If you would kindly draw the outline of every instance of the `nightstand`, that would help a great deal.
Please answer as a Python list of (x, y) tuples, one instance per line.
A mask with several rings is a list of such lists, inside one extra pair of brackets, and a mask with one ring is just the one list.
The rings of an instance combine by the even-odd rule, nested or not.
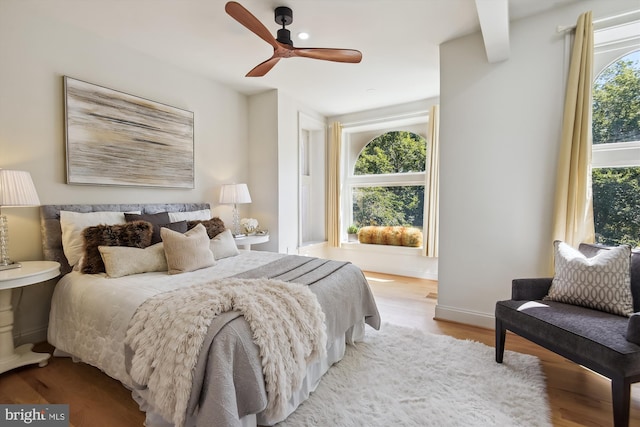
[(46, 353), (37, 353), (30, 351), (34, 344), (25, 344), (15, 348), (12, 334), (14, 317), (11, 302), (12, 289), (40, 283), (60, 275), (60, 264), (52, 261), (25, 261), (20, 263), (21, 267), (0, 271), (0, 373), (22, 366), (37, 363), (41, 368), (47, 365), (50, 355)]
[(265, 243), (269, 241), (269, 235), (268, 234), (264, 235), (251, 235), (242, 237), (238, 237), (234, 238), (235, 241), (238, 248), (243, 249), (250, 250), (252, 245), (258, 244)]

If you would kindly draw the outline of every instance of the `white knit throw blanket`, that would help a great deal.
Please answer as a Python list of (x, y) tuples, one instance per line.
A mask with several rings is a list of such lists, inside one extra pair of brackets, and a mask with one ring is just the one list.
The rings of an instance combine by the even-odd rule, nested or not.
[(203, 342), (213, 318), (221, 313), (234, 310), (241, 312), (251, 328), (254, 341), (259, 347), (268, 401), (266, 410), (268, 414), (281, 414), (294, 390), (300, 386), (306, 372), (306, 365), (326, 353), (325, 316), (315, 296), (307, 286), (270, 279), (244, 279), (228, 278), (202, 285), (197, 285), (156, 295), (143, 303), (132, 318), (126, 337), (126, 342), (134, 352), (130, 375), (136, 383), (148, 386), (149, 400), (166, 420), (170, 420), (178, 427), (184, 426), (194, 371)]

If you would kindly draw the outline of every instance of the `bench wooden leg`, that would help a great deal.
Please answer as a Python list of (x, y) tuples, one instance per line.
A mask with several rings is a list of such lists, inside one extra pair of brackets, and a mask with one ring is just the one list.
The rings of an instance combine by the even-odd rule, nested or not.
[(496, 336), (495, 341), (495, 357), (497, 363), (502, 363), (503, 359), (505, 346), (506, 332), (502, 324), (502, 321), (496, 318), (496, 323), (495, 332)]
[(619, 379), (611, 379), (613, 411), (614, 425), (616, 427), (629, 427), (629, 421), (631, 384), (623, 378)]

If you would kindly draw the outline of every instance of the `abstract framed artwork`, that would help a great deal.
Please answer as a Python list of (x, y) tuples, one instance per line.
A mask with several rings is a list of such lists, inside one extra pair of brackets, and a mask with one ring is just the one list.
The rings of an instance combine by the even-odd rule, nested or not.
[(155, 187), (194, 188), (194, 142), (193, 135), (194, 113), (82, 81), (64, 76), (65, 108), (66, 170), (68, 184), (109, 185)]

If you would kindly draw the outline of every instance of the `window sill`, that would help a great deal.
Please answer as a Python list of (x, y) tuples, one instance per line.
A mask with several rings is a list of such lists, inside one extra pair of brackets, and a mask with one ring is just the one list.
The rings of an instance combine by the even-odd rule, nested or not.
[(341, 242), (342, 249), (360, 251), (384, 253), (384, 252), (389, 253), (391, 252), (395, 254), (410, 255), (422, 255), (423, 251), (423, 247), (410, 247), (389, 245), (369, 244), (364, 244), (357, 242), (352, 242), (345, 241)]

